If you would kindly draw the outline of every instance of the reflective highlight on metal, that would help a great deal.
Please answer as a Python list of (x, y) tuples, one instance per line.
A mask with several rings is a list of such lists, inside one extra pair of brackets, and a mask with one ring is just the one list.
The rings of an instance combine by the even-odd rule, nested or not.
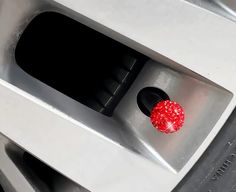
[[(217, 134), (235, 106), (236, 102), (235, 96), (236, 86), (232, 83), (236, 80), (235, 76), (236, 24), (231, 21), (193, 4), (182, 0), (173, 0), (169, 1), (157, 0), (144, 1), (140, 0), (133, 1), (99, 0), (0, 0), (0, 120), (0, 133), (6, 136), (24, 150), (29, 152), (71, 180), (93, 192), (128, 192), (132, 191), (141, 192), (145, 191), (156, 192), (157, 188), (164, 192), (170, 192), (191, 168)], [(114, 113), (113, 118), (109, 118), (95, 112), (51, 88), (27, 74), (17, 66), (14, 56), (14, 50), (17, 42), (22, 32), (35, 15), (47, 10), (58, 11), (103, 33), (141, 52), (151, 58), (145, 66), (131, 88), (122, 100)], [(186, 123), (182, 131), (168, 136), (157, 132), (151, 126), (148, 118), (139, 109), (135, 100), (139, 90), (147, 86), (160, 87), (168, 93), (172, 99), (180, 103), (186, 111)], [(27, 180), (23, 176), (18, 179), (19, 171), (7, 156), (2, 157), (11, 163), (0, 161), (1, 181), (12, 190), (12, 183), (18, 180), (15, 184), (18, 189), (26, 192), (33, 191)], [(9, 176), (5, 168), (12, 166), (11, 172), (16, 173)], [(228, 18), (233, 15), (223, 10), (222, 14), (226, 14)], [(233, 4), (228, 6), (233, 10)]]

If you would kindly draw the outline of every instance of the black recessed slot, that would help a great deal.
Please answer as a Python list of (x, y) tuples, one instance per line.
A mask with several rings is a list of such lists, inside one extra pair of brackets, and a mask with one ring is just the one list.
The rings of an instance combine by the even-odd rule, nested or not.
[(137, 96), (137, 103), (140, 109), (146, 116), (150, 117), (150, 114), (154, 106), (159, 102), (163, 100), (170, 100), (169, 96), (162, 90), (158, 88), (154, 87), (146, 87), (139, 91), (139, 92)]
[(93, 109), (106, 115), (111, 116), (115, 108), (130, 86), (141, 69), (147, 58), (143, 55), (96, 31), (68, 17), (58, 13), (52, 12), (45, 12), (35, 17), (27, 27), (21, 36), (16, 47), (15, 55), (17, 63), (25, 72), (72, 98)]
[(4, 191), (1, 185), (0, 186), (0, 192), (4, 192)]
[[(64, 192), (91, 192), (83, 187), (78, 183), (72, 181), (57, 171), (47, 165), (43, 162), (27, 152), (23, 151), (22, 149), (15, 145), (10, 142), (6, 147), (7, 154), (12, 161), (17, 167), (18, 170), (27, 181), (32, 187), (34, 191), (41, 192), (59, 192), (57, 191)], [(9, 183), (7, 179), (3, 180), (3, 176), (2, 186), (7, 187), (3, 189), (7, 192), (16, 191), (11, 188), (15, 186)], [(0, 192), (2, 192), (1, 187), (0, 185)]]
[[(31, 175), (37, 175), (37, 176), (39, 179), (41, 181), (46, 185), (49, 190), (47, 191), (58, 191), (56, 190), (57, 188), (55, 187), (59, 185), (63, 186), (65, 192), (72, 191), (73, 191), (91, 192), (78, 184), (75, 183), (59, 173), (42, 162), (30, 154), (26, 152), (24, 152), (22, 157), (23, 161), (28, 168), (29, 168)], [(62, 182), (60, 183), (57, 182)]]

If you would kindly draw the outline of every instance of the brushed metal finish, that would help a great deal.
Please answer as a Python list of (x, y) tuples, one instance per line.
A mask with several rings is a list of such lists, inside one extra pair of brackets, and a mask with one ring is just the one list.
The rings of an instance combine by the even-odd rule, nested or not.
[[(218, 87), (193, 78), (185, 74), (173, 70), (154, 61), (149, 61), (144, 67), (137, 79), (116, 110), (114, 116), (116, 118), (126, 125), (143, 144), (156, 159), (160, 158), (168, 164), (168, 168), (177, 172), (182, 168), (206, 138), (216, 123), (230, 101), (232, 97), (231, 93), (223, 89)], [(185, 124), (181, 130), (172, 134), (164, 134), (157, 131), (153, 128), (150, 122), (150, 119), (143, 114), (138, 107), (136, 99), (139, 91), (145, 87), (156, 87), (165, 91), (171, 99), (181, 104), (185, 111)]]
[(221, 15), (231, 20), (236, 22), (236, 1), (234, 0), (186, 0), (188, 1), (204, 8), (214, 12), (217, 14)]
[[(25, 91), (38, 98), (48, 103), (52, 106), (56, 108), (71, 117), (88, 127), (95, 127), (96, 131), (117, 142), (118, 143), (125, 143), (122, 136), (123, 134), (118, 127), (119, 126), (115, 121), (110, 118), (100, 114), (88, 108), (74, 100), (55, 90), (36, 79), (31, 76), (22, 70), (16, 63), (14, 54), (14, 50), (17, 43), (18, 39), (26, 26), (34, 17), (42, 12), (47, 11), (57, 11), (68, 15), (74, 16), (70, 12), (62, 9), (56, 4), (50, 4), (46, 1), (30, 0), (21, 0), (21, 10), (13, 16), (7, 17), (8, 13), (3, 16), (6, 17), (5, 22), (9, 24), (1, 29), (1, 34), (0, 39), (3, 49), (0, 53), (0, 58), (4, 60), (0, 64), (0, 74), (1, 78)], [(5, 3), (10, 5), (14, 5), (14, 3), (5, 1)], [(110, 127), (114, 127), (114, 131), (110, 131)]]
[[(4, 73), (0, 70), (1, 77), (10, 83), (26, 91), (32, 95), (46, 102), (52, 106), (86, 126), (106, 137), (106, 138), (142, 155), (154, 161), (160, 165), (166, 167), (175, 173), (180, 170), (194, 153), (208, 134), (231, 99), (231, 94), (223, 90), (219, 89), (215, 90), (210, 86), (187, 76), (182, 73), (177, 73), (165, 67), (158, 67), (160, 64), (151, 61), (145, 65), (145, 69), (140, 73), (139, 87), (135, 90), (133, 94), (125, 96), (124, 100), (128, 101), (120, 108), (119, 106), (117, 110), (118, 115), (111, 118), (104, 116), (96, 112), (73, 100), (48, 86), (26, 73), (17, 65), (12, 54), (7, 63), (12, 63), (5, 67)], [(187, 120), (192, 120), (186, 122), (186, 127), (191, 127), (187, 131), (181, 132), (183, 136), (168, 136), (161, 134), (157, 134), (155, 130), (151, 127), (147, 120), (138, 109), (135, 101), (138, 90), (146, 86), (156, 86), (162, 88), (175, 99), (183, 105), (187, 110)], [(19, 18), (28, 18), (23, 24), (19, 26), (18, 30), (22, 31), (30, 20), (38, 13), (49, 10), (58, 11), (73, 17), (71, 13), (62, 9), (57, 4), (44, 4), (38, 4), (35, 11), (31, 8), (28, 13), (25, 11)], [(194, 135), (199, 134), (195, 142), (191, 142), (191, 139), (187, 139), (178, 146), (180, 140), (185, 137)], [(13, 52), (17, 39), (11, 43), (11, 50), (6, 50), (6, 54)], [(216, 113), (211, 113), (211, 119), (203, 118), (213, 110)], [(199, 105), (194, 108), (196, 100), (200, 96)], [(193, 95), (195, 100), (188, 95)], [(199, 106), (203, 106), (204, 103), (205, 107), (197, 108)], [(190, 87), (196, 87), (190, 91)], [(205, 129), (198, 129), (202, 126)], [(221, 100), (220, 104), (217, 100)], [(168, 147), (172, 145), (175, 147)]]
[[(199, 147), (200, 140), (196, 139), (196, 145), (191, 145), (191, 150), (183, 153), (184, 162), (179, 163), (182, 157), (172, 158), (171, 147), (167, 147), (163, 142), (164, 150), (160, 149), (161, 155), (152, 150), (151, 146), (160, 146), (150, 142), (144, 143), (136, 133), (134, 127), (130, 126), (120, 115), (113, 119), (109, 119), (87, 108), (31, 77), (20, 69), (16, 64), (14, 58), (14, 48), (21, 33), (33, 16), (45, 10), (55, 10), (66, 14), (136, 49), (157, 60), (161, 60), (167, 65), (201, 79), (197, 74), (190, 72), (193, 70), (210, 79), (236, 93), (236, 87), (229, 85), (234, 74), (235, 53), (223, 48), (235, 47), (234, 38), (227, 35), (236, 32), (236, 27), (229, 22), (207, 13), (183, 1), (174, 0), (172, 1), (150, 0), (148, 4), (143, 0), (119, 2), (115, 0), (75, 0), (57, 0), (61, 5), (56, 4), (52, 1), (28, 0), (0, 0), (0, 97), (0, 118), (1, 126), (0, 131), (18, 144), (70, 178), (95, 192), (145, 191), (154, 192), (157, 188), (163, 192), (170, 191), (180, 180), (197, 160), (222, 126), (236, 103), (234, 98), (215, 126), (216, 120), (229, 100), (225, 101), (218, 112), (214, 113), (213, 119), (209, 116), (209, 127), (202, 130), (201, 137), (202, 143)], [(232, 95), (213, 84), (211, 86), (204, 83), (199, 89), (208, 88), (212, 91), (217, 93), (217, 99), (224, 95), (229, 99)], [(170, 74), (181, 79), (181, 75), (175, 73), (171, 74), (169, 69), (162, 69), (165, 74)], [(137, 118), (146, 125), (147, 119), (138, 112)], [(224, 37), (220, 42), (220, 48), (215, 46), (220, 35)], [(225, 66), (232, 67), (229, 69), (215, 64), (223, 63), (227, 59)], [(177, 85), (178, 79), (174, 78), (170, 84)], [(146, 139), (154, 136), (147, 132)], [(206, 30), (212, 22), (216, 25)], [(173, 92), (170, 96), (179, 99)], [(157, 136), (164, 141), (169, 141), (161, 136)], [(229, 30), (220, 31), (222, 26)], [(155, 178), (166, 178), (160, 181)], [(198, 115), (196, 106), (194, 113)], [(187, 102), (181, 101), (188, 107)], [(172, 89), (168, 85), (165, 89)], [(205, 140), (202, 133), (206, 133)], [(211, 32), (216, 32), (213, 37)], [(226, 78), (221, 78), (222, 73)], [(174, 144), (179, 143), (174, 139)], [(205, 120), (199, 116), (199, 120)], [(73, 9), (73, 11), (63, 6)], [(191, 159), (187, 160), (192, 155)]]
[(50, 188), (35, 174), (34, 174), (23, 160), (23, 155), (24, 151), (9, 140), (0, 134), (0, 184), (3, 188), (5, 192), (62, 192), (60, 191), (67, 192), (90, 192), (85, 189), (59, 174), (54, 174), (53, 178), (49, 178), (52, 180), (52, 189), (48, 189)]
[(18, 192), (22, 191), (27, 192), (34, 192), (38, 191), (38, 188), (37, 187), (32, 185), (28, 179), (27, 181), (27, 179), (22, 172), (21, 173), (18, 167), (12, 160), (9, 156), (6, 150), (6, 146), (11, 143), (11, 142), (0, 134), (0, 183), (2, 186), (5, 192)]

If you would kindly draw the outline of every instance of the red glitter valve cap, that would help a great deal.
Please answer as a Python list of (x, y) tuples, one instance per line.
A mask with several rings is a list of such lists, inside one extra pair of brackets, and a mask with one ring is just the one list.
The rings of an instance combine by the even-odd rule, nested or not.
[(151, 112), (150, 118), (151, 122), (156, 129), (162, 132), (167, 133), (172, 133), (177, 131), (183, 126), (184, 122), (184, 111), (182, 107), (177, 103), (173, 101), (167, 100), (165, 100), (160, 102), (155, 105)]

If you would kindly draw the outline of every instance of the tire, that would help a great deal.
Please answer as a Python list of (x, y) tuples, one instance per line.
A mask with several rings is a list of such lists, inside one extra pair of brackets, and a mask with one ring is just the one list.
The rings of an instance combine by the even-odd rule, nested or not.
[(231, 115), (222, 129), (208, 148), (199, 160), (185, 177), (173, 191), (174, 192), (232, 192), (236, 191), (236, 110), (231, 114)]

